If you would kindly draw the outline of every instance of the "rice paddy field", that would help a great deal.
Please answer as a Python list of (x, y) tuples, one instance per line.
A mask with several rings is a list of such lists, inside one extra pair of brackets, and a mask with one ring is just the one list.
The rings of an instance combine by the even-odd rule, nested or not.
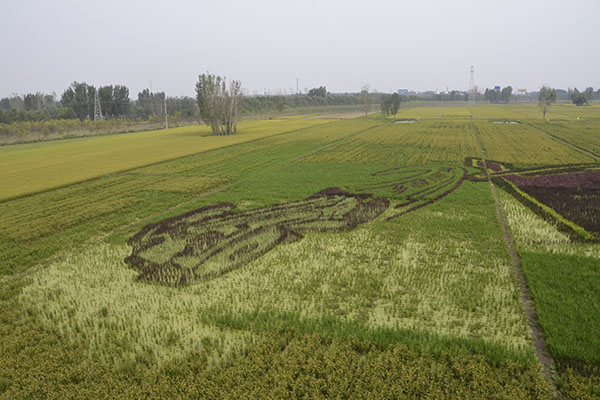
[(205, 126), (0, 147), (0, 399), (127, 398), (221, 398), (597, 399), (600, 394), (600, 106), (553, 105), (544, 121), (535, 105), (424, 107), (402, 108), (395, 118), (315, 119), (298, 117), (241, 123), (237, 135), (213, 138)]

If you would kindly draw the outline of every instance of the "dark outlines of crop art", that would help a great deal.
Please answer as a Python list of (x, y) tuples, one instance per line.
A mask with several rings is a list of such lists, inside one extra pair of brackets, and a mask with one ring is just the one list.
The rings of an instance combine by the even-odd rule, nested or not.
[(336, 188), (325, 189), (303, 200), (278, 204), (247, 211), (236, 211), (233, 203), (221, 203), (205, 207), (146, 226), (128, 241), (133, 253), (124, 260), (139, 272), (138, 280), (173, 286), (182, 286), (215, 278), (249, 263), (272, 249), (279, 244), (299, 240), (305, 232), (340, 232), (350, 230), (358, 225), (372, 221), (390, 207), (390, 200), (362, 192), (369, 190), (383, 192), (393, 195), (404, 194), (406, 200), (395, 207), (400, 210), (387, 219), (394, 218), (437, 201), (458, 188), (466, 176), (466, 170), (462, 168), (439, 166), (433, 167), (396, 168), (372, 174), (375, 184), (352, 193)]
[[(596, 241), (600, 240), (600, 171), (597, 164), (576, 164), (553, 166), (543, 166), (532, 169), (513, 170), (511, 165), (509, 169), (506, 164), (488, 161), (487, 168), (494, 183), (502, 187), (535, 213), (554, 225), (573, 240), (577, 241), (588, 240)], [(547, 208), (552, 209), (566, 220), (573, 222), (591, 235), (582, 237), (582, 232), (575, 229), (568, 223), (552, 215)], [(481, 161), (476, 159), (468, 159), (466, 163), (473, 164), (477, 163), (482, 168), (486, 168)], [(468, 179), (481, 180), (484, 173), (470, 175)]]
[(241, 212), (233, 212), (235, 206), (228, 202), (201, 208), (145, 227), (127, 242), (134, 249), (126, 261), (139, 272), (138, 280), (155, 282), (172, 286), (181, 286), (218, 277), (252, 261), (281, 243), (297, 241), (304, 232), (339, 232), (352, 229), (359, 224), (373, 220), (389, 207), (389, 199), (369, 199), (369, 195), (349, 193), (336, 188), (329, 188), (303, 200)]
[[(357, 190), (360, 192), (387, 189), (391, 189), (392, 192), (398, 194), (406, 193), (405, 199), (393, 207), (397, 211), (386, 219), (391, 220), (431, 204), (437, 201), (458, 189), (467, 177), (467, 171), (465, 168), (448, 166), (425, 167), (399, 167), (377, 172), (371, 175), (375, 177), (389, 178), (383, 182), (363, 188)], [(398, 174), (402, 174), (402, 178), (398, 179)]]

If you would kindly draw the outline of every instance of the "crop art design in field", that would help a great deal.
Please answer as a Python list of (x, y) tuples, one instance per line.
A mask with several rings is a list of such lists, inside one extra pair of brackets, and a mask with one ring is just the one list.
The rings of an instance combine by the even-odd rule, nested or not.
[[(494, 182), (504, 188), (522, 203), (546, 220), (556, 225), (558, 229), (570, 235), (573, 240), (600, 241), (600, 170), (597, 164), (581, 164), (556, 166), (514, 171), (510, 165), (494, 161), (487, 161), (487, 166), (479, 159), (468, 159), (466, 163), (471, 163), (483, 169), (487, 168)], [(471, 177), (476, 180), (485, 179), (483, 174), (478, 174)]]
[[(269, 251), (279, 244), (297, 241), (307, 232), (343, 232), (373, 220), (389, 208), (391, 202), (387, 197), (401, 197), (402, 201), (396, 205), (388, 219), (394, 218), (437, 201), (458, 188), (466, 176), (466, 169), (446, 166), (398, 168), (372, 173), (374, 184), (357, 190), (353, 193), (337, 188), (327, 188), (305, 199), (247, 211), (236, 212), (234, 203), (221, 203), (201, 208), (145, 227), (127, 242), (134, 249), (125, 261), (139, 272), (138, 280), (158, 283), (170, 286), (182, 286), (215, 278), (241, 267)], [(372, 193), (389, 195), (375, 197)]]

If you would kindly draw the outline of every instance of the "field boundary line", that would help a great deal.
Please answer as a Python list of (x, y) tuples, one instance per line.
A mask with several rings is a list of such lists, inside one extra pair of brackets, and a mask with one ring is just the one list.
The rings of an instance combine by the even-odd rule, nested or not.
[(535, 125), (525, 123), (529, 126), (535, 129), (548, 136), (554, 140), (572, 148), (577, 151), (590, 157), (597, 161), (600, 161), (600, 156), (594, 153), (584, 149), (567, 141), (552, 134)]
[(542, 367), (542, 371), (555, 397), (561, 397), (561, 393), (558, 391), (555, 380), (557, 376), (556, 364), (548, 350), (544, 338), (531, 292), (522, 269), (522, 262), (515, 248), (507, 221), (504, 215), (499, 197), (487, 166), (487, 153), (479, 139), (477, 126), (473, 126), (474, 135), (481, 152), (482, 159), (491, 193), (494, 199), (496, 212), (499, 224), (503, 233), (503, 237), (509, 251), (517, 280), (518, 281), (522, 304), (528, 321), (536, 355)]
[(38, 191), (23, 194), (0, 199), (0, 204), (11, 201), (53, 191), (54, 190), (61, 189), (103, 178), (107, 176), (111, 176), (129, 172), (148, 167), (183, 159), (201, 154), (205, 154), (224, 149), (230, 148), (236, 146), (276, 137), (287, 134), (294, 133), (313, 128), (321, 127), (338, 122), (339, 121), (328, 121), (323, 123), (297, 129), (282, 132), (272, 135), (229, 145), (199, 152), (176, 157), (165, 160), (158, 161), (138, 166), (104, 174), (74, 182)]

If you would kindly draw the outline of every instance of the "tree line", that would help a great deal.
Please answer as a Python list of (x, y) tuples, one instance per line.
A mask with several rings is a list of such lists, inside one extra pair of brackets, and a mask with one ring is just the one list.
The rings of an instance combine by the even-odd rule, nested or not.
[[(34, 122), (65, 119), (76, 119), (83, 120), (94, 119), (94, 104), (97, 91), (99, 103), (103, 118), (114, 118), (149, 121), (164, 119), (164, 108), (165, 96), (164, 92), (155, 93), (146, 88), (137, 94), (137, 99), (131, 101), (129, 89), (123, 85), (109, 85), (98, 87), (82, 82), (73, 82), (69, 87), (65, 89), (59, 98), (55, 93), (49, 94), (38, 92), (21, 96), (17, 94), (0, 99), (0, 123), (25, 122)], [(196, 99), (187, 96), (166, 98), (167, 111), (170, 117), (188, 119), (197, 118), (199, 114)]]
[[(73, 82), (60, 96), (38, 92), (21, 95), (14, 95), (0, 99), (0, 123), (23, 122), (31, 122), (66, 119), (76, 119), (85, 120), (94, 118), (94, 101), (97, 90), (103, 118), (118, 118), (136, 121), (160, 121), (164, 119), (165, 99), (169, 119), (202, 120), (198, 99), (189, 96), (175, 97), (166, 97), (164, 92), (155, 93), (148, 89), (141, 90), (132, 101), (129, 89), (123, 85), (109, 85), (98, 87), (82, 82)], [(364, 107), (364, 96), (361, 92), (355, 93), (329, 93), (324, 85), (309, 89), (304, 94), (281, 95), (247, 96), (236, 107), (238, 115), (249, 115), (317, 108), (325, 106), (335, 106)], [(430, 92), (404, 95), (369, 92), (372, 104), (381, 105), (384, 113), (394, 113), (395, 102), (415, 101), (468, 101), (468, 94), (454, 90), (442, 93)], [(589, 87), (580, 92), (577, 88), (567, 90), (555, 89), (557, 101), (571, 101), (577, 105), (584, 105), (593, 100), (600, 100), (600, 89)], [(507, 86), (498, 91), (494, 89), (486, 89), (484, 94), (478, 94), (478, 101), (486, 100), (492, 103), (507, 103), (514, 98), (511, 87)], [(526, 97), (533, 101), (538, 98), (539, 92), (533, 92), (521, 97)]]

